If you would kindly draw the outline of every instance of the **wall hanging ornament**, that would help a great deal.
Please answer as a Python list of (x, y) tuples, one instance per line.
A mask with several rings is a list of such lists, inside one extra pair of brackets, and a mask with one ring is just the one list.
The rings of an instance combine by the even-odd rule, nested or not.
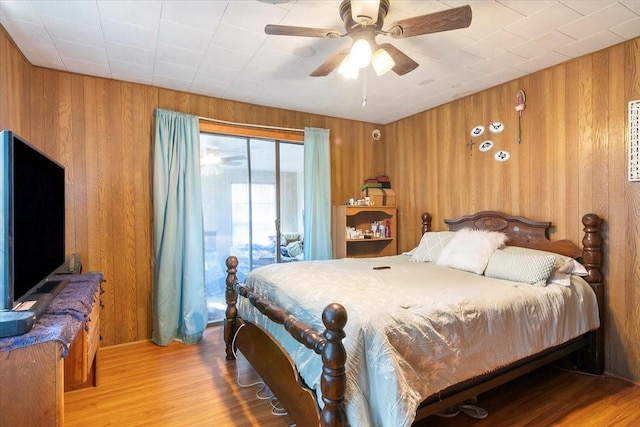
[(492, 122), (491, 124), (490, 122), (489, 128), (490, 132), (495, 133), (501, 133), (504, 129), (505, 127), (503, 123), (501, 122)]
[(490, 151), (494, 144), (493, 141), (489, 140), (484, 140), (479, 146), (479, 151), (484, 152)]
[(518, 113), (518, 137), (517, 142), (520, 143), (521, 141), (521, 118), (522, 112), (525, 108), (525, 96), (524, 91), (520, 90), (517, 94), (516, 101), (516, 105), (515, 109)]
[(504, 162), (510, 159), (510, 154), (508, 151), (504, 150), (499, 150), (494, 156), (495, 160), (499, 161), (500, 162)]
[(486, 128), (482, 125), (478, 125), (471, 129), (470, 135), (473, 137), (476, 137), (481, 135), (484, 133), (485, 129)]

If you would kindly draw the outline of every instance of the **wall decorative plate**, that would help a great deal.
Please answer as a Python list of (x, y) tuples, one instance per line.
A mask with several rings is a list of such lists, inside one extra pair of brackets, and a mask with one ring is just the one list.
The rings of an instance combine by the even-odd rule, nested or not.
[(491, 122), (489, 126), (489, 131), (493, 133), (499, 133), (503, 131), (504, 131), (505, 125), (501, 122)]
[(485, 129), (486, 128), (482, 125), (477, 125), (472, 129), (470, 133), (472, 137), (476, 137), (481, 135), (484, 133)]
[(499, 150), (494, 156), (495, 160), (502, 162), (508, 161), (510, 157), (510, 153), (509, 152), (504, 150)]
[(372, 138), (377, 141), (380, 140), (381, 136), (381, 131), (378, 129), (374, 129), (372, 132)]
[(493, 141), (489, 140), (484, 140), (479, 146), (479, 150), (482, 152), (486, 152), (492, 149), (494, 144)]

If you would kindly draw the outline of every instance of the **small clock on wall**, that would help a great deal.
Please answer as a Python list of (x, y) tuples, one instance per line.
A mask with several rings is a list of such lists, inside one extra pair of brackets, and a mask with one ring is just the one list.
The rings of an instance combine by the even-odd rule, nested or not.
[(378, 129), (374, 129), (372, 132), (372, 138), (376, 141), (380, 140), (381, 136), (381, 131)]

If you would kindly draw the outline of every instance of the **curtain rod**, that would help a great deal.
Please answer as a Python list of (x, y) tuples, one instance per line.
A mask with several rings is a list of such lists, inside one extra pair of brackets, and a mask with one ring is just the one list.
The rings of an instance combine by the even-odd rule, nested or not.
[(299, 132), (304, 132), (304, 129), (288, 128), (262, 125), (241, 123), (227, 121), (209, 118), (199, 116), (200, 121), (201, 120), (213, 122), (230, 125), (244, 127), (251, 127), (267, 129), (276, 130), (288, 131)]

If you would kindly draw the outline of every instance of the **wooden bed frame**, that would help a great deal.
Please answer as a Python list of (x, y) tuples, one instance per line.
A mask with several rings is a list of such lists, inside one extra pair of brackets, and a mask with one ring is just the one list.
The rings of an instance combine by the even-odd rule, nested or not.
[[(326, 329), (318, 331), (288, 315), (282, 308), (253, 293), (251, 289), (237, 281), (237, 258), (232, 256), (227, 259), (226, 299), (227, 305), (224, 332), (227, 360), (234, 360), (236, 348), (242, 353), (277, 397), (292, 419), (300, 426), (349, 426), (345, 411), (345, 399), (346, 377), (345, 372), (346, 352), (342, 342), (348, 312), (339, 304), (330, 304), (323, 310), (322, 319)], [(604, 287), (601, 270), (602, 250), (601, 227), (602, 221), (595, 213), (583, 216), (584, 233), (582, 250), (569, 240), (550, 241), (548, 237), (550, 222), (534, 221), (493, 211), (485, 211), (445, 221), (451, 231), (467, 228), (500, 231), (508, 234), (507, 244), (553, 252), (580, 259), (589, 273), (584, 278), (594, 290), (598, 301), (601, 326), (596, 330), (495, 371), (452, 386), (426, 399), (417, 410), (416, 421), (469, 398), (480, 394), (549, 363), (569, 355), (575, 355), (578, 366), (587, 372), (599, 374), (604, 371)], [(246, 298), (259, 310), (274, 322), (281, 324), (298, 341), (322, 357), (323, 365), (321, 388), (324, 407), (320, 412), (314, 393), (303, 384), (292, 361), (279, 344), (263, 329), (238, 317), (236, 306), (238, 295)], [(431, 230), (431, 215), (425, 212), (422, 216), (422, 234)]]

